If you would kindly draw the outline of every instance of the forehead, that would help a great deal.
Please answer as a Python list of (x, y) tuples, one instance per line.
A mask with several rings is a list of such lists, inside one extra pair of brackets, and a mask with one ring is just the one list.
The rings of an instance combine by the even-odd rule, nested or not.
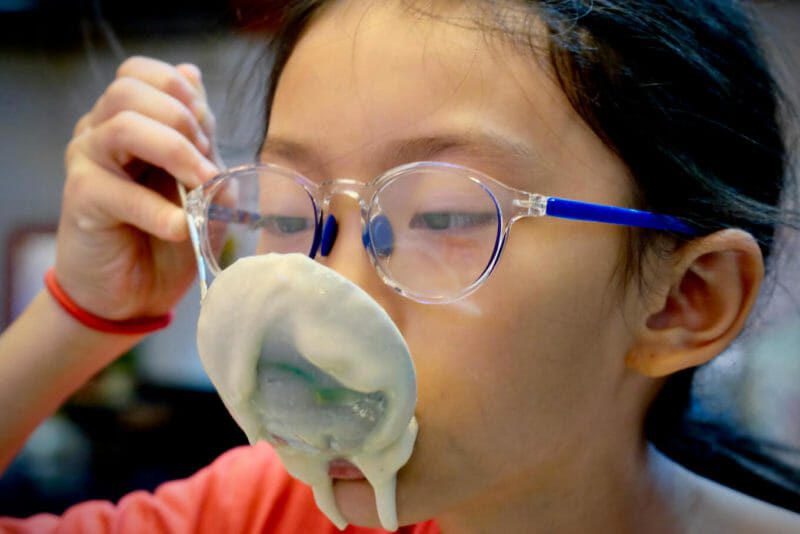
[[(493, 25), (493, 21), (480, 21), (481, 14), (464, 3), (432, 9), (391, 2), (335, 2), (314, 20), (297, 44), (284, 69), (276, 89), (267, 139), (289, 140), (307, 148), (319, 165), (361, 166), (373, 162), (382, 149), (404, 139), (447, 136), (503, 139), (502, 146), (528, 147), (508, 157), (541, 170), (541, 176), (563, 167), (562, 158), (601, 173), (616, 166), (608, 151), (571, 108), (564, 95), (535, 51), (512, 45), (489, 30), (477, 29), (478, 24)], [(483, 168), (481, 161), (467, 161)]]

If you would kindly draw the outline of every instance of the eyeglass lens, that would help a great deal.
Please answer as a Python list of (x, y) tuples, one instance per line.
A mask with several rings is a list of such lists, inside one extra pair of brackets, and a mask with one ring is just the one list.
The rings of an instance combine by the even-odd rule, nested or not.
[[(416, 168), (395, 176), (380, 186), (370, 204), (364, 242), (383, 274), (394, 286), (414, 295), (433, 299), (454, 297), (478, 280), (491, 261), (499, 235), (500, 217), (493, 197), (479, 182), (449, 169), (433, 168)], [(240, 258), (270, 252), (315, 254), (318, 245), (320, 229), (312, 196), (300, 182), (288, 176), (266, 169), (257, 169), (231, 176), (213, 195), (207, 214), (207, 247), (221, 270)]]

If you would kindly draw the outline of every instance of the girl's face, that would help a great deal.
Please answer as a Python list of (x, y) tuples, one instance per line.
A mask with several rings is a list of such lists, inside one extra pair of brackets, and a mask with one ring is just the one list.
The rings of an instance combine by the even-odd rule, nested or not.
[[(587, 469), (633, 448), (640, 442), (642, 382), (624, 367), (625, 354), (634, 341), (627, 321), (640, 310), (636, 289), (626, 290), (621, 264), (627, 234), (616, 226), (543, 218), (515, 222), (497, 268), (480, 290), (454, 305), (424, 305), (398, 295), (380, 281), (362, 245), (359, 206), (349, 198), (334, 198), (331, 207), (339, 222), (339, 235), (330, 257), (320, 260), (357, 283), (385, 307), (406, 338), (417, 370), (419, 435), (414, 454), (398, 477), (398, 511), (401, 524), (452, 514), (470, 514), (558, 491), (569, 491), (570, 484), (589, 489)], [(412, 9), (388, 3), (335, 3), (311, 24), (291, 55), (277, 87), (262, 159), (296, 169), (315, 181), (345, 177), (365, 181), (400, 163), (434, 159), (473, 167), (509, 185), (529, 191), (612, 205), (630, 205), (631, 185), (626, 169), (576, 115), (540, 58), (469, 26), (475, 13), (463, 7), (419, 16)], [(335, 481), (335, 493), (340, 510), (354, 524), (378, 525), (372, 491), (365, 481)]]

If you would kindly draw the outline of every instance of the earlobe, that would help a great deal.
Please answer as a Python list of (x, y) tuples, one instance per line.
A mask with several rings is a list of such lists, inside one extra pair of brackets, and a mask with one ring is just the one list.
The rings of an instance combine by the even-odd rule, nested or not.
[(660, 302), (655, 303), (656, 311), (645, 315), (637, 342), (627, 355), (626, 362), (628, 366), (648, 376), (665, 376), (686, 368), (704, 364), (724, 350), (739, 334), (756, 299), (764, 274), (763, 261), (759, 247), (751, 235), (741, 230), (724, 230), (696, 240), (676, 252), (674, 265), (661, 281)]

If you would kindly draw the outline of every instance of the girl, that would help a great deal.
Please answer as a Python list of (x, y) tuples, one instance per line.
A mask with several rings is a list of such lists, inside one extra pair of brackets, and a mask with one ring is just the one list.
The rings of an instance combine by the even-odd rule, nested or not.
[[(362, 242), (363, 223), (356, 200), (334, 194), (328, 212), (338, 220), (338, 234), (328, 254), (318, 259), (365, 289), (387, 311), (406, 338), (417, 370), (419, 435), (413, 455), (398, 477), (398, 518), (407, 532), (788, 532), (800, 530), (798, 515), (693, 474), (648, 445), (648, 438), (666, 446), (680, 427), (692, 369), (713, 359), (738, 336), (758, 294), (776, 226), (791, 217), (779, 210), (787, 157), (777, 120), (777, 92), (740, 4), (728, 1), (594, 1), (412, 2), (302, 1), (287, 4), (275, 41), (267, 126), (259, 160), (288, 168), (316, 183), (344, 177), (367, 183), (399, 165), (423, 161), (450, 164), (454, 176), (476, 176), (496, 198), (509, 188), (605, 206), (621, 206), (664, 215), (655, 229), (549, 217), (528, 217), (491, 223), (506, 242), (486, 257), (462, 246), (448, 252), (488, 276), (447, 286), (450, 301), (433, 303), (422, 294), (402, 295), (377, 273)], [(190, 188), (208, 181), (220, 171), (212, 162), (213, 126), (197, 68), (132, 57), (120, 67), (118, 77), (78, 125), (66, 156), (67, 176), (54, 275), (61, 296), (43, 292), (1, 339), (2, 459), (7, 462), (33, 427), (86, 379), (142, 338), (142, 332), (159, 325), (195, 275), (185, 219), (174, 194), (174, 179)], [(59, 517), (45, 516), (0, 522), (9, 531), (90, 531), (329, 532), (335, 528), (315, 509), (307, 488), (288, 478), (270, 448), (264, 443), (231, 451), (192, 478), (165, 485), (152, 495), (136, 493), (117, 504), (85, 503)], [(334, 484), (337, 505), (357, 533), (379, 525), (371, 490), (363, 479), (342, 475)], [(462, 211), (424, 210), (423, 199), (409, 200), (426, 231), (457, 233), (486, 222)], [(436, 280), (437, 270), (425, 264), (419, 277)]]

